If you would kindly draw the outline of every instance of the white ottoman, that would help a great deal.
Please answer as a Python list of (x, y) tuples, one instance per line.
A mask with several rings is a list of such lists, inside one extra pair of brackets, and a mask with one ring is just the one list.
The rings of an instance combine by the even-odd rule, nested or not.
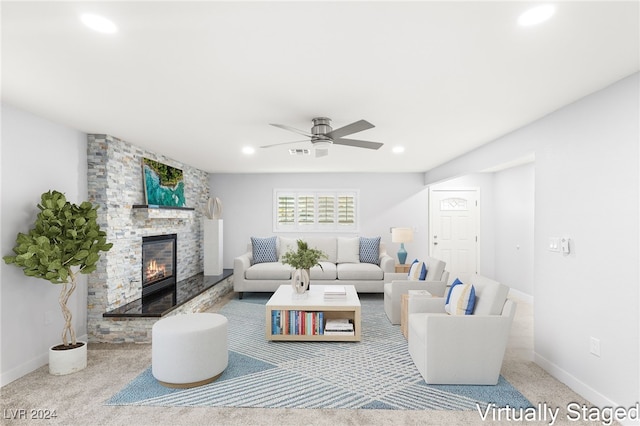
[(228, 322), (226, 317), (213, 313), (193, 313), (173, 316), (159, 320), (152, 327), (152, 374), (161, 384), (169, 387), (184, 388), (199, 386), (216, 380), (226, 368), (228, 363)]

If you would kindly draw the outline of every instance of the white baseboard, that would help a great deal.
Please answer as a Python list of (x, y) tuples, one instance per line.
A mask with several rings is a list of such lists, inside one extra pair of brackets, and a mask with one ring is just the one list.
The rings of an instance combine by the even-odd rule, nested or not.
[[(534, 351), (534, 362), (546, 371), (552, 376), (569, 387), (596, 407), (602, 408), (607, 407), (621, 407), (622, 405), (615, 402), (586, 384), (565, 370), (556, 365)], [(639, 423), (634, 420), (622, 420), (619, 424), (626, 425), (638, 425)]]
[[(47, 350), (44, 354), (41, 354), (31, 360), (27, 361), (8, 371), (0, 374), (0, 388), (34, 371), (39, 368), (48, 364), (49, 360), (49, 355)], [(88, 335), (84, 334), (76, 339), (78, 340), (88, 342)]]
[(0, 388), (22, 377), (43, 366), (48, 364), (48, 350), (47, 352), (17, 366), (9, 371), (5, 372), (0, 375)]

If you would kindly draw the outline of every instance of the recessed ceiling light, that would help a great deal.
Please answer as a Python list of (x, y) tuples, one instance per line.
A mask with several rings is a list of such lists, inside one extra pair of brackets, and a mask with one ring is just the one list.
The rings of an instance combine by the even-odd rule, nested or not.
[(393, 154), (394, 153), (399, 154), (404, 152), (405, 150), (405, 148), (401, 146), (397, 146), (392, 149)]
[(80, 16), (81, 21), (87, 26), (95, 31), (103, 33), (108, 34), (116, 33), (118, 29), (115, 24), (111, 21), (101, 16), (92, 14), (84, 14)]
[(247, 146), (242, 149), (243, 154), (250, 155), (255, 153), (255, 149), (253, 147)]
[(550, 18), (554, 14), (555, 10), (555, 6), (551, 5), (541, 5), (530, 9), (520, 15), (518, 19), (518, 23), (523, 26), (529, 26), (538, 24)]

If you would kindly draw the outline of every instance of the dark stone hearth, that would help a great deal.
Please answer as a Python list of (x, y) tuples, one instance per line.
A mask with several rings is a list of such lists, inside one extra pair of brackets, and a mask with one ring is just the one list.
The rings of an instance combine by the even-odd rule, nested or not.
[(176, 284), (176, 290), (168, 289), (167, 291), (156, 294), (152, 297), (137, 300), (111, 311), (103, 314), (103, 317), (115, 318), (156, 317), (161, 317), (165, 315), (209, 289), (233, 274), (233, 269), (224, 269), (222, 275), (212, 276), (206, 276), (202, 273), (193, 276), (187, 279), (180, 281)]

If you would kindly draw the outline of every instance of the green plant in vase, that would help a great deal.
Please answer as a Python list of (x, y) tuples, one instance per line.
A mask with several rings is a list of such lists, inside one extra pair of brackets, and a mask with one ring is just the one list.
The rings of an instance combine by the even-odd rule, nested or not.
[(284, 254), (281, 260), (283, 264), (288, 264), (295, 269), (292, 279), (292, 285), (297, 293), (303, 293), (308, 289), (310, 278), (310, 269), (315, 266), (323, 266), (318, 262), (322, 259), (326, 259), (327, 255), (322, 251), (318, 249), (308, 247), (308, 243), (301, 240), (297, 240), (297, 251), (289, 251)]

